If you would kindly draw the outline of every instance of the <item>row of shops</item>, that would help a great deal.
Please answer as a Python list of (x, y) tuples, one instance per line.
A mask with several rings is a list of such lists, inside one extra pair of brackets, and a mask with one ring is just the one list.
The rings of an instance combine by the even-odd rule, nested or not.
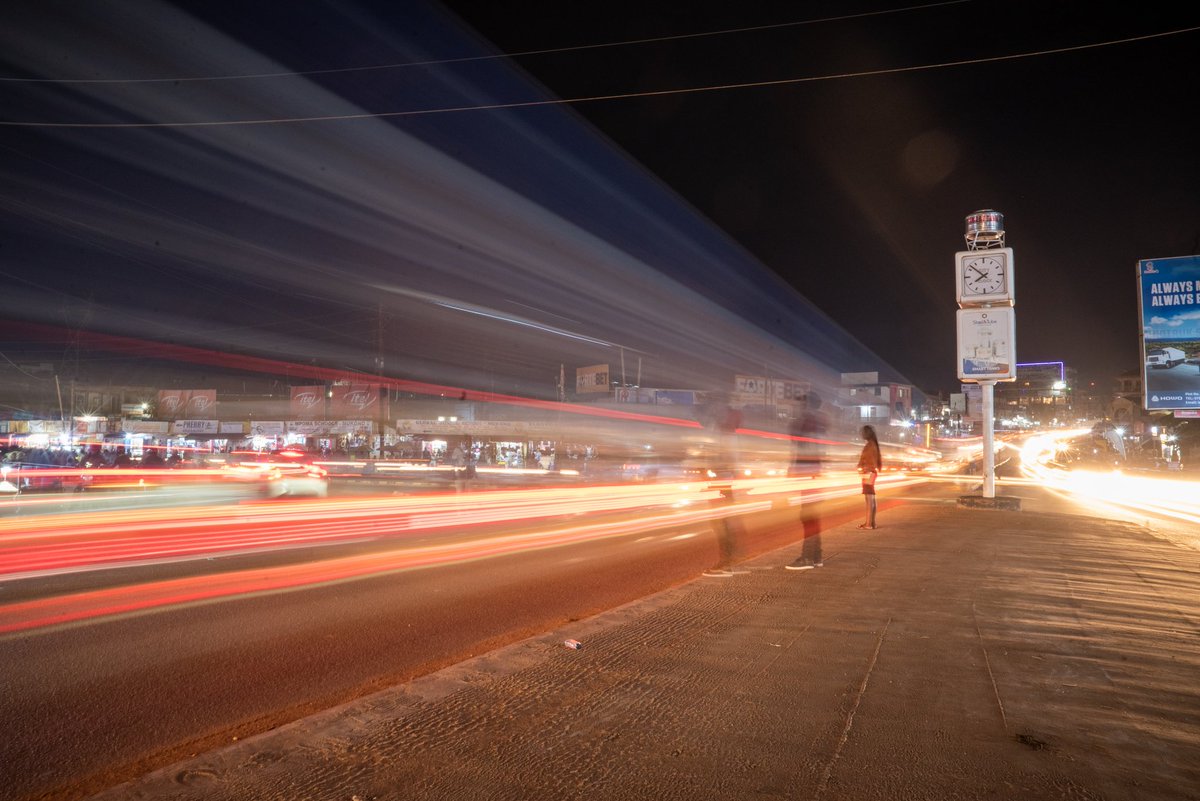
[(56, 420), (0, 420), (0, 443), (7, 449), (58, 451), (99, 450), (103, 453), (123, 452), (136, 459), (155, 449), (164, 457), (242, 451), (266, 453), (295, 446), (330, 458), (403, 460), (434, 464), (474, 464), (524, 468), (553, 468), (560, 453), (564, 459), (583, 460), (596, 452), (591, 445), (561, 445), (536, 430), (536, 424), (493, 421), (466, 423), (429, 420), (400, 420), (395, 428), (368, 420), (302, 421), (243, 421), (187, 420), (162, 421), (92, 418), (79, 418), (67, 424)]

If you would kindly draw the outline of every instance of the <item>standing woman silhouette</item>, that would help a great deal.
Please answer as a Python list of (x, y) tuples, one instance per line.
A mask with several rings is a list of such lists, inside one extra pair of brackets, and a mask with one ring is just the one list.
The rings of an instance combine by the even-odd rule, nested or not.
[(875, 484), (882, 462), (880, 448), (874, 427), (865, 424), (861, 430), (861, 435), (865, 442), (858, 464), (858, 470), (862, 475), (862, 492), (864, 496), (866, 509), (866, 522), (857, 527), (861, 529), (876, 529), (876, 503)]

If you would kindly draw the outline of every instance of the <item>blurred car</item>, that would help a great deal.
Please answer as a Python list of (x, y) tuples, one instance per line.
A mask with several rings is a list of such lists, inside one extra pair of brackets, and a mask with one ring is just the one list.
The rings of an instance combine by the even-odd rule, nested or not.
[(82, 490), (88, 483), (88, 477), (77, 468), (36, 461), (23, 460), (15, 456), (11, 458), (5, 458), (0, 466), (0, 482), (4, 483), (4, 490), (14, 492), (54, 492)]
[(287, 446), (271, 452), (268, 459), (273, 462), (284, 463), (307, 464), (311, 464), (316, 456), (316, 454), (300, 446)]
[(234, 479), (259, 484), (264, 496), (269, 498), (292, 497), (328, 497), (328, 472), (321, 467), (297, 457), (276, 452), (260, 459), (242, 460), (229, 463), (224, 468), (227, 475)]
[(900, 472), (912, 475), (923, 475), (930, 472), (931, 463), (922, 461), (904, 461), (891, 465), (885, 464), (883, 468), (884, 472)]

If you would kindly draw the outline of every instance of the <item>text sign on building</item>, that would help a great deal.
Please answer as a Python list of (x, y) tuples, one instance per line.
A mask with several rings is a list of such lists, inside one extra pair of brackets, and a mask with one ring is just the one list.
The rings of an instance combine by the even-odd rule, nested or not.
[(1200, 255), (1159, 259), (1146, 259), (1138, 262), (1139, 306), (1142, 327), (1144, 407), (1148, 410), (1200, 409)]
[(172, 425), (172, 434), (177, 435), (206, 434), (220, 434), (220, 423), (216, 420), (175, 420)]

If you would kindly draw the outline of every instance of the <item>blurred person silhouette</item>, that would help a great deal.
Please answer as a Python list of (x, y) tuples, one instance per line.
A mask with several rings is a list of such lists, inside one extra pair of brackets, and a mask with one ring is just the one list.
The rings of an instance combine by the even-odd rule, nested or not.
[(106, 463), (100, 444), (93, 443), (88, 445), (81, 459), (81, 466), (91, 468), (98, 467)]
[(861, 435), (865, 442), (858, 463), (858, 470), (862, 476), (862, 491), (865, 501), (866, 521), (858, 526), (859, 529), (876, 529), (876, 502), (875, 485), (878, 474), (882, 466), (882, 461), (880, 447), (874, 428), (869, 425), (864, 425), (861, 430)]
[[(722, 393), (714, 397), (714, 402), (708, 412), (716, 438), (715, 451), (708, 466), (709, 489), (716, 489), (719, 494), (714, 504), (722, 507), (732, 505), (734, 501), (733, 481), (738, 463), (737, 430), (742, 427), (743, 416), (741, 411), (731, 406), (727, 396)], [(729, 577), (734, 575), (732, 569), (737, 543), (742, 531), (742, 522), (732, 515), (722, 514), (715, 522), (714, 526), (718, 549), (718, 560), (716, 566), (703, 572), (704, 577)]]
[[(793, 461), (789, 469), (789, 477), (815, 478), (821, 473), (826, 431), (830, 423), (822, 408), (822, 400), (817, 393), (810, 391), (798, 397), (798, 412), (788, 431), (794, 439)], [(815, 501), (804, 500), (802, 495), (800, 518), (803, 536), (802, 554), (793, 562), (786, 565), (787, 570), (805, 570), (823, 566), (820, 516)]]
[(124, 447), (118, 447), (111, 463), (111, 467), (116, 468), (127, 468), (133, 466), (133, 459)]
[(462, 478), (469, 479), (477, 478), (477, 465), (480, 454), (471, 436), (468, 435), (464, 450), (464, 464), (461, 473)]

